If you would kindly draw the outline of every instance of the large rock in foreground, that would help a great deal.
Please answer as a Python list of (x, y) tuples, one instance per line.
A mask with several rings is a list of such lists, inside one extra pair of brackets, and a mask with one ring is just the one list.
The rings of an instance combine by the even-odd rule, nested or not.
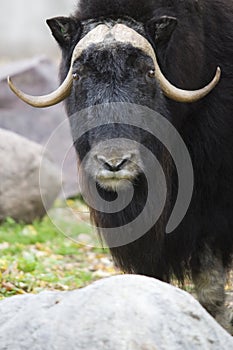
[(83, 289), (70, 292), (46, 292), (36, 295), (17, 296), (0, 302), (0, 338), (1, 350), (99, 350), (195, 350), (228, 350), (233, 349), (233, 340), (198, 303), (194, 298), (185, 292), (169, 285), (148, 277), (123, 275), (99, 281)]
[(45, 208), (49, 209), (60, 191), (61, 186), (60, 181), (59, 172), (47, 154), (43, 154), (43, 148), (39, 145), (9, 131), (0, 129), (0, 220), (10, 217), (22, 221), (29, 223), (37, 218), (41, 218), (46, 212)]

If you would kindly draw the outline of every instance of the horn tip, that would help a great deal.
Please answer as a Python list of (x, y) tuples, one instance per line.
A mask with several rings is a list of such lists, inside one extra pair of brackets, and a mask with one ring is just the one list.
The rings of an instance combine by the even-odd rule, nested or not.
[(10, 76), (7, 77), (7, 82), (9, 87), (12, 91), (12, 92), (16, 93), (16, 89)]
[(221, 75), (221, 69), (218, 65), (216, 72), (216, 77), (219, 82)]
[(7, 82), (10, 87), (12, 84), (12, 80), (10, 76), (7, 77)]

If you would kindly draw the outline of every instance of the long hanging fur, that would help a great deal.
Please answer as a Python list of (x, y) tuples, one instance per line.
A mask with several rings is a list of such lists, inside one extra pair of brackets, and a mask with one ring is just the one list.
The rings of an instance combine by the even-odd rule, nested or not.
[[(170, 183), (171, 191), (167, 206), (167, 211), (160, 220), (146, 235), (134, 242), (125, 246), (111, 249), (112, 254), (116, 262), (123, 270), (152, 276), (168, 281), (174, 275), (182, 282), (186, 273), (200, 270), (200, 260), (204, 247), (208, 246), (214, 255), (220, 256), (225, 268), (229, 267), (232, 258), (233, 248), (233, 136), (233, 3), (227, 0), (90, 0), (80, 0), (73, 19), (80, 22), (99, 18), (125, 18), (129, 17), (145, 25), (154, 16), (168, 15), (176, 17), (178, 21), (178, 26), (167, 46), (161, 46), (157, 52), (161, 68), (171, 82), (182, 88), (189, 89), (200, 88), (210, 81), (214, 74), (216, 67), (220, 65), (222, 72), (221, 82), (205, 99), (190, 105), (181, 104), (166, 100), (168, 110), (174, 124), (183, 138), (189, 150), (193, 163), (195, 179), (194, 193), (190, 207), (184, 219), (177, 229), (171, 235), (166, 235), (164, 231), (165, 224), (174, 203), (177, 183), (172, 162), (167, 161), (168, 157), (164, 156), (163, 168), (168, 168), (166, 173), (167, 179)], [(92, 210), (91, 215), (97, 226), (118, 222), (118, 226), (124, 222), (124, 215), (114, 216), (105, 215)], [(66, 51), (61, 70), (61, 77), (65, 76), (73, 48), (76, 42), (74, 41), (70, 47), (70, 52)], [(139, 185), (135, 200), (139, 203), (144, 201)], [(136, 207), (133, 203), (128, 212), (124, 212), (125, 216), (138, 212)], [(148, 31), (148, 38), (157, 50), (156, 44), (153, 40), (153, 36)], [(73, 101), (68, 99), (67, 105)]]

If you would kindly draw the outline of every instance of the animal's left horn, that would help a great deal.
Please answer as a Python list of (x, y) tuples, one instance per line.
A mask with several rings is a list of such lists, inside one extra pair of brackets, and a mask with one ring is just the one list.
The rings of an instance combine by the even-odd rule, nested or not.
[(211, 92), (218, 83), (220, 79), (221, 75), (221, 71), (220, 67), (217, 67), (216, 73), (213, 79), (209, 84), (204, 87), (200, 89), (191, 91), (187, 90), (183, 90), (176, 87), (169, 82), (163, 75), (157, 62), (157, 60), (154, 60), (155, 68), (155, 76), (159, 82), (162, 89), (165, 95), (169, 98), (173, 100), (178, 102), (189, 103), (195, 102), (201, 99)]
[(118, 24), (113, 28), (112, 32), (116, 40), (124, 43), (128, 43), (141, 50), (151, 57), (154, 63), (155, 73), (155, 77), (160, 84), (162, 90), (166, 96), (175, 101), (179, 102), (188, 103), (195, 102), (206, 96), (207, 94), (211, 92), (218, 83), (220, 79), (221, 75), (221, 70), (218, 66), (215, 76), (211, 82), (207, 85), (201, 89), (192, 91), (180, 89), (176, 87), (168, 81), (161, 71), (157, 59), (155, 52), (148, 40), (144, 37), (132, 29), (123, 24)]
[(59, 103), (69, 96), (71, 89), (73, 81), (73, 73), (72, 75), (73, 65), (74, 61), (81, 55), (83, 51), (89, 44), (101, 42), (105, 36), (109, 32), (109, 28), (105, 25), (99, 25), (88, 33), (87, 35), (82, 38), (76, 46), (73, 52), (70, 68), (66, 78), (60, 87), (55, 91), (50, 94), (42, 96), (33, 96), (26, 94), (17, 88), (13, 83), (10, 77), (8, 77), (8, 84), (11, 90), (22, 100), (31, 106), (40, 108), (49, 107)]

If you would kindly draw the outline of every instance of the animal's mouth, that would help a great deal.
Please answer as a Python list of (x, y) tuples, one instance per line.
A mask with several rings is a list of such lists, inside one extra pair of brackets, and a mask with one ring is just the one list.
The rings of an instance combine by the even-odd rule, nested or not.
[(126, 188), (129, 184), (133, 182), (137, 174), (135, 173), (130, 172), (126, 170), (122, 170), (117, 172), (113, 172), (105, 170), (101, 170), (96, 176), (96, 182), (103, 188), (109, 190), (115, 190), (118, 188)]
[(126, 188), (138, 177), (139, 173), (144, 171), (144, 165), (140, 154), (140, 150), (136, 141), (122, 138), (118, 138), (113, 140), (112, 139), (100, 142), (96, 145), (94, 145), (83, 162), (85, 173), (98, 185), (102, 188), (108, 190)]

